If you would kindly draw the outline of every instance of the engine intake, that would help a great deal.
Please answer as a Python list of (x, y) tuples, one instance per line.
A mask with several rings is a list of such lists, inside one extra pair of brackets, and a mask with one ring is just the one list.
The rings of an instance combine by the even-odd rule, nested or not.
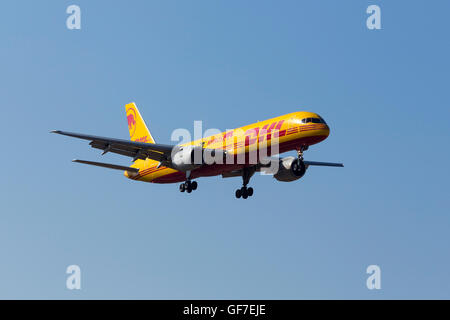
[(214, 149), (205, 149), (200, 146), (185, 146), (175, 149), (172, 153), (172, 164), (174, 168), (181, 171), (185, 171), (192, 170), (206, 164), (209, 165), (217, 163), (219, 164), (223, 164), (226, 158), (227, 154), (226, 150)]
[(288, 182), (297, 180), (301, 178), (305, 173), (307, 168), (304, 162), (297, 158), (291, 157), (287, 157), (280, 160), (278, 171), (274, 176), (278, 181)]
[(182, 171), (186, 171), (195, 169), (203, 164), (202, 155), (202, 147), (198, 146), (184, 146), (172, 152), (172, 164), (175, 169)]

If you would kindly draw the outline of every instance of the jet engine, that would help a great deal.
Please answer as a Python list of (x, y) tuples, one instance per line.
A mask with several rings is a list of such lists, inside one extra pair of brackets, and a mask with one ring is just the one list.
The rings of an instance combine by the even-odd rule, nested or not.
[(206, 149), (199, 146), (182, 146), (172, 152), (172, 159), (171, 163), (173, 168), (178, 170), (183, 171), (193, 170), (205, 164), (209, 165), (217, 163), (222, 165), (225, 161), (227, 154), (226, 150), (214, 149)]
[(171, 162), (173, 167), (178, 170), (183, 171), (193, 170), (194, 169), (201, 166), (203, 163), (202, 150), (202, 146), (183, 146), (173, 151)]
[(273, 176), (279, 181), (288, 182), (297, 180), (301, 178), (305, 174), (307, 167), (303, 161), (297, 158), (293, 157), (285, 157), (280, 160), (279, 165), (278, 172)]

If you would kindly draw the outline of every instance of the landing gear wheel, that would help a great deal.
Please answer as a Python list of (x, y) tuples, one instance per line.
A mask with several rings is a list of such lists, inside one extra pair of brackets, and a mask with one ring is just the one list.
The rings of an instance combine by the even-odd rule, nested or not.
[(192, 180), (191, 185), (192, 190), (196, 190), (198, 185), (196, 181), (193, 181)]
[(187, 193), (191, 193), (192, 191), (196, 189), (197, 185), (196, 181), (195, 184), (195, 189), (192, 182), (188, 180), (180, 185), (180, 191), (182, 192), (186, 191)]
[(242, 195), (243, 199), (247, 199), (248, 195), (248, 189), (246, 187), (242, 187), (241, 190)]
[(191, 181), (186, 181), (185, 185), (187, 185), (186, 189), (187, 193), (191, 193), (193, 189), (192, 190), (192, 185)]
[(252, 187), (246, 188), (248, 187), (244, 186), (239, 189), (236, 190), (235, 194), (236, 198), (240, 198), (247, 199), (247, 198), (252, 196), (254, 192)]
[(247, 188), (247, 186), (249, 182), (251, 177), (254, 173), (256, 169), (253, 167), (247, 167), (243, 169), (242, 177), (243, 181), (243, 186), (235, 191), (236, 198), (240, 198), (247, 199), (247, 198), (252, 196), (253, 194), (253, 188)]

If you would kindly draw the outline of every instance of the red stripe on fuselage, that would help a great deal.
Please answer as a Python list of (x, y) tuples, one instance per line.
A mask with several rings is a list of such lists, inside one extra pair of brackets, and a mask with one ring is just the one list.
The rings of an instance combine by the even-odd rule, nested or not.
[[(191, 172), (191, 178), (196, 178), (210, 176), (214, 176), (219, 175), (225, 172), (236, 170), (249, 165), (248, 163), (244, 164), (228, 164), (220, 164), (205, 166), (196, 169)], [(304, 137), (279, 144), (279, 152), (280, 154), (288, 151), (293, 150), (300, 145), (312, 145), (320, 142), (324, 140), (327, 136), (314, 136), (310, 137)], [(182, 182), (186, 180), (186, 176), (184, 172), (176, 171), (160, 177), (154, 179), (150, 182), (159, 183), (169, 183)], [(248, 157), (248, 153), (246, 153), (245, 158), (247, 161)], [(166, 169), (164, 167), (159, 169)], [(270, 154), (268, 151), (268, 157)]]

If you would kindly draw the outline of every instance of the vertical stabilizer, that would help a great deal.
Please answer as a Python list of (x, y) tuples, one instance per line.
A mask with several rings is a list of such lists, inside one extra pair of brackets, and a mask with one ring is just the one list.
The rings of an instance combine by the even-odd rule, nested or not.
[(132, 141), (148, 143), (156, 143), (152, 136), (145, 123), (135, 103), (133, 102), (125, 106), (128, 125), (130, 136), (130, 140)]

